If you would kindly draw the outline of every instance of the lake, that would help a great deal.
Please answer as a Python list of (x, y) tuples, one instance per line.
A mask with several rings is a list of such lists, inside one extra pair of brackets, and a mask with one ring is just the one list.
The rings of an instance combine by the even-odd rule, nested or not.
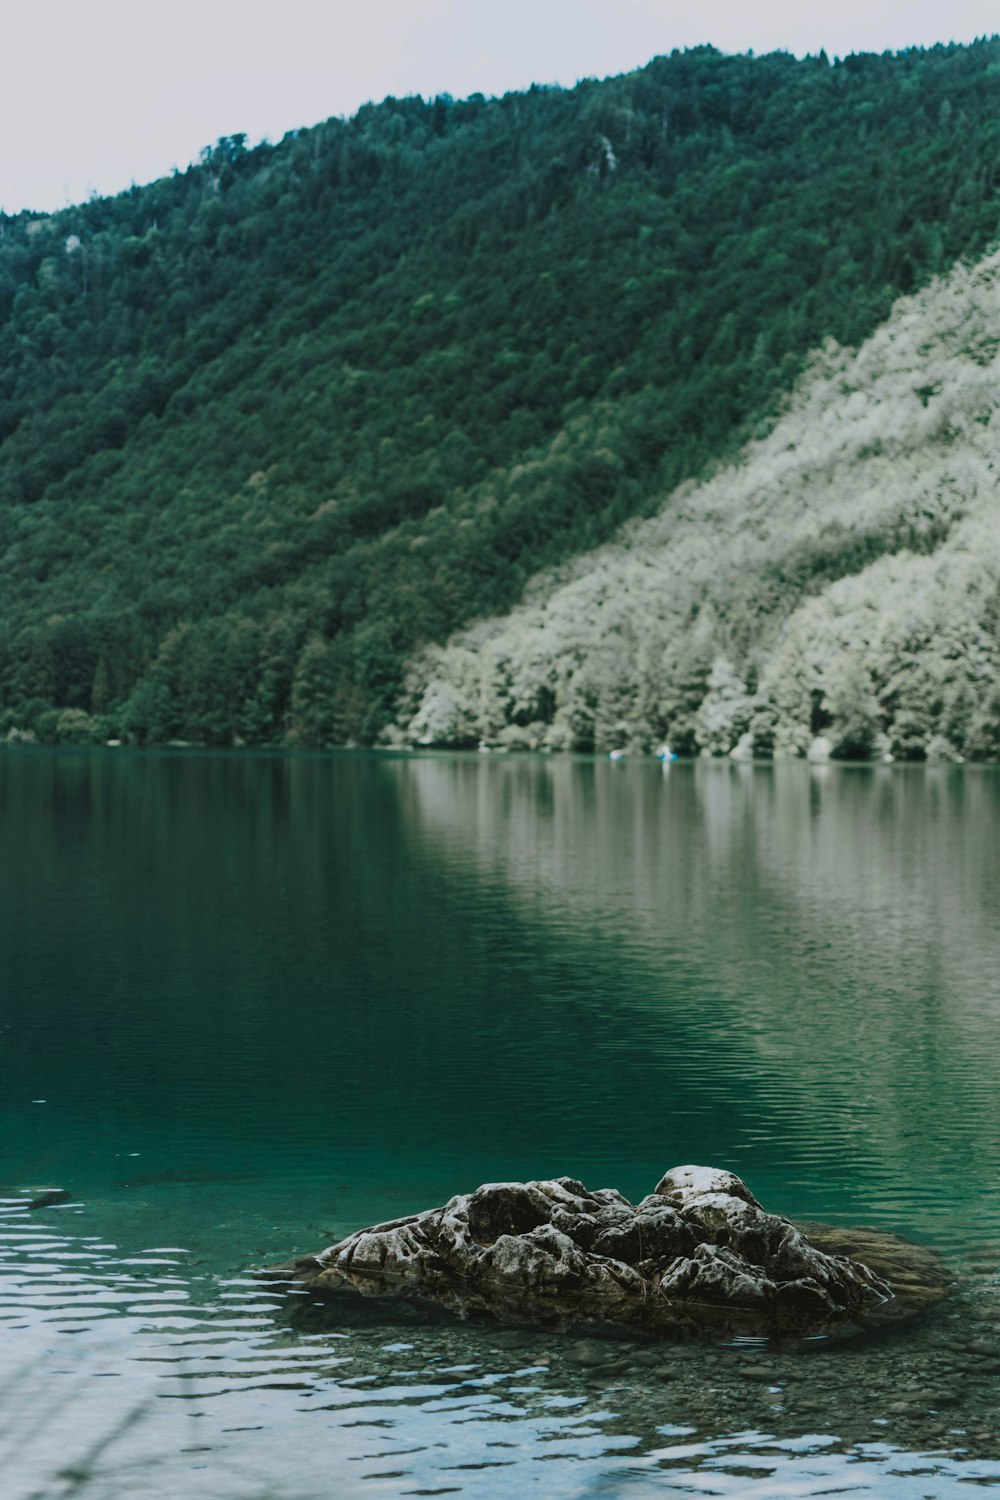
[[(640, 1499), (657, 1494), (967, 1496), (969, 1483), (1000, 1485), (1000, 771), (993, 768), (695, 764), (504, 756), (263, 755), (0, 750), (0, 1451), (6, 1500), (65, 1495), (282, 1500), (436, 1494)], [(320, 1247), (358, 1226), (434, 1205), (483, 1181), (567, 1174), (641, 1198), (672, 1164), (720, 1165), (740, 1173), (767, 1208), (799, 1218), (880, 1225), (937, 1248), (956, 1277), (953, 1295), (916, 1325), (890, 1333), (779, 1350), (753, 1339), (693, 1345), (540, 1333), (371, 1307), (293, 1326), (279, 1297), (248, 1270)], [(71, 1201), (29, 1210), (29, 1189), (66, 1188)]]

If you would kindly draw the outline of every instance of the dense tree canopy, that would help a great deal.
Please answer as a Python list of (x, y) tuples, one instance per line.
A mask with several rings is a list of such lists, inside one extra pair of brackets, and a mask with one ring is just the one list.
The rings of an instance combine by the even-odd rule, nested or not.
[(442, 646), (426, 646), (411, 662), (399, 717), (417, 743), (596, 750), (652, 749), (665, 740), (678, 752), (737, 756), (822, 754), (850, 758), (1000, 759), (1000, 346), (1000, 250), (958, 268), (897, 303), (891, 315), (855, 353), (829, 342), (814, 356), (769, 434), (745, 445), (737, 461), (674, 493), (656, 516), (624, 527), (615, 540), (533, 579), (529, 599), (504, 616), (475, 623)]
[[(848, 59), (724, 56), (709, 47), (657, 59), (636, 74), (492, 99), (393, 99), (249, 151), (240, 135), (221, 140), (185, 173), (50, 215), (0, 216), (0, 727), (46, 738), (316, 744), (375, 739), (395, 714), (410, 653), (477, 616), (510, 608), (533, 573), (605, 541), (626, 518), (652, 514), (675, 485), (768, 423), (810, 350), (829, 337), (856, 345), (886, 316), (895, 298), (995, 238), (1000, 218), (1000, 40)], [(858, 566), (831, 545), (831, 577)]]

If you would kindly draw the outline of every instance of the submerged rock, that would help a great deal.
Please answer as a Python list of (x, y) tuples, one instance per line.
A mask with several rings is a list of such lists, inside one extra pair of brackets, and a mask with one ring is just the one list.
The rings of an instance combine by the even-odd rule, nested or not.
[(25, 1190), (29, 1195), (27, 1203), (28, 1210), (38, 1210), (67, 1203), (72, 1200), (72, 1194), (67, 1190), (56, 1187), (46, 1187)]
[[(898, 1277), (884, 1274), (877, 1252), (861, 1260), (819, 1245), (789, 1220), (766, 1212), (743, 1182), (731, 1172), (685, 1165), (666, 1173), (652, 1193), (635, 1206), (614, 1189), (591, 1190), (569, 1176), (537, 1182), (487, 1184), (431, 1210), (358, 1231), (324, 1250), (260, 1274), (290, 1281), (319, 1298), (348, 1293), (425, 1298), (464, 1314), (484, 1312), (503, 1319), (565, 1325), (588, 1321), (612, 1322), (651, 1333), (707, 1330), (800, 1335), (877, 1317), (888, 1307), (903, 1316), (941, 1295), (942, 1279), (932, 1273), (933, 1256), (915, 1273), (893, 1236), (882, 1237), (884, 1259)], [(868, 1231), (867, 1247), (878, 1252), (879, 1236)], [(927, 1295), (910, 1297), (918, 1284)], [(897, 1307), (899, 1290), (908, 1295)]]

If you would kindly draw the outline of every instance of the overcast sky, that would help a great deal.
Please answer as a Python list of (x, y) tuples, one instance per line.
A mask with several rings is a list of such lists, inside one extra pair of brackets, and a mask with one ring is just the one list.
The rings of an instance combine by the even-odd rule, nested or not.
[(336, 115), (351, 114), (363, 102), (406, 93), (497, 94), (538, 81), (571, 85), (583, 76), (605, 76), (635, 67), (670, 49), (709, 42), (728, 52), (786, 49), (800, 55), (825, 49), (831, 55), (971, 39), (1000, 30), (998, 0), (840, 0), (828, 9), (795, 0), (425, 0), (88, 0), (20, 0), (6, 7), (0, 39), (0, 209), (49, 209), (151, 180), (189, 163), (203, 146), (226, 134), (245, 132), (251, 143)]

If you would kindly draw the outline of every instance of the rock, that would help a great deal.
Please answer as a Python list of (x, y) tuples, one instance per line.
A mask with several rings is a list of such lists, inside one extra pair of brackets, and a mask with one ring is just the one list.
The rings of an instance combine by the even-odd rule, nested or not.
[[(614, 1189), (591, 1190), (570, 1177), (524, 1183), (493, 1183), (452, 1198), (442, 1207), (358, 1231), (317, 1254), (259, 1273), (320, 1298), (354, 1295), (427, 1299), (465, 1315), (483, 1312), (499, 1319), (563, 1327), (588, 1323), (622, 1325), (654, 1335), (727, 1331), (765, 1335), (797, 1335), (860, 1326), (913, 1314), (943, 1294), (944, 1278), (931, 1254), (876, 1232), (822, 1229), (808, 1234), (785, 1218), (767, 1213), (739, 1177), (719, 1169), (685, 1166), (668, 1171), (652, 1193), (635, 1206)], [(864, 1259), (844, 1247), (864, 1246)]]
[(607, 1349), (594, 1340), (582, 1340), (571, 1347), (568, 1351), (566, 1357), (572, 1363), (587, 1368), (597, 1367), (604, 1363), (607, 1357)]
[(631, 1352), (631, 1361), (633, 1365), (645, 1368), (654, 1368), (658, 1370), (663, 1368), (663, 1352), (659, 1349), (639, 1347)]
[(27, 1202), (28, 1210), (38, 1210), (66, 1203), (72, 1201), (72, 1194), (63, 1188), (49, 1187), (51, 1188), (30, 1189), (32, 1195)]
[(866, 1227), (834, 1227), (810, 1222), (799, 1227), (810, 1243), (831, 1256), (862, 1260), (892, 1286), (893, 1299), (877, 1310), (875, 1321), (881, 1324), (906, 1320), (940, 1301), (947, 1291), (948, 1277), (938, 1257), (928, 1248), (914, 1244), (890, 1233)]
[(974, 1355), (994, 1358), (998, 1352), (995, 1344), (991, 1340), (976, 1338), (965, 1338), (952, 1343), (951, 1347)]

